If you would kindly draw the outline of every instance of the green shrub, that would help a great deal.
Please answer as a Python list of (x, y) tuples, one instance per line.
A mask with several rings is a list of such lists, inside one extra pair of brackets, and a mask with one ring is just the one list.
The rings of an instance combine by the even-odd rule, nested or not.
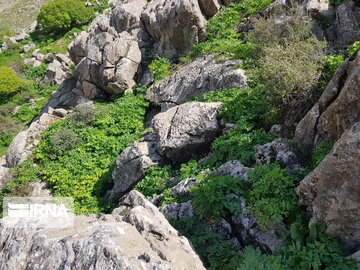
[(171, 70), (171, 63), (169, 59), (164, 57), (161, 58), (156, 60), (153, 60), (149, 66), (150, 69), (154, 77), (155, 82), (163, 79), (170, 75), (171, 73), (170, 68)]
[(309, 166), (309, 170), (311, 171), (315, 169), (328, 154), (329, 154), (333, 147), (335, 143), (335, 142), (331, 141), (333, 142), (322, 142), (313, 150), (311, 158), (311, 162)]
[(338, 6), (346, 2), (347, 1), (349, 0), (329, 0), (330, 5), (337, 7)]
[(192, 200), (195, 211), (199, 214), (200, 218), (211, 218), (216, 220), (220, 220), (228, 216), (238, 215), (242, 212), (240, 200), (228, 195), (230, 194), (234, 194), (238, 196), (243, 196), (246, 185), (243, 179), (236, 179), (229, 176), (221, 175), (220, 176), (214, 175), (208, 175), (210, 176), (205, 176), (203, 180), (192, 188), (191, 191), (193, 196)]
[(1, 116), (0, 114), (0, 124), (1, 122), (0, 129), (0, 147), (6, 147), (10, 144), (12, 140), (22, 128), (22, 126), (18, 124), (13, 120), (4, 116)]
[(94, 17), (94, 10), (90, 8), (86, 7), (84, 2), (80, 0), (54, 0), (49, 3), (44, 5), (41, 9), (39, 14), (37, 18), (38, 22), (42, 25), (43, 29), (48, 32), (62, 32), (67, 30), (73, 27), (78, 24), (82, 24), (87, 23)]
[(324, 81), (325, 79), (324, 85), (328, 85), (326, 84), (330, 81), (338, 67), (344, 62), (344, 57), (339, 55), (329, 55), (324, 57), (323, 67), (323, 71)]
[(54, 151), (54, 155), (58, 156), (63, 155), (69, 151), (75, 149), (81, 142), (81, 140), (73, 130), (66, 128), (64, 128), (53, 134), (50, 138), (50, 142), (51, 146)]
[(254, 213), (261, 227), (265, 228), (272, 223), (278, 223), (286, 218), (286, 217), (297, 209), (297, 197), (295, 191), (295, 186), (299, 179), (295, 176), (290, 174), (285, 170), (280, 168), (279, 164), (276, 163), (272, 164), (260, 166), (249, 172), (249, 179), (252, 186), (250, 191), (247, 197), (249, 205), (250, 211)]
[(173, 176), (173, 171), (170, 166), (161, 167), (157, 166), (153, 167), (150, 167), (146, 173), (145, 177), (135, 186), (135, 189), (142, 193), (144, 195), (148, 198), (151, 198), (162, 193), (166, 189), (170, 187), (169, 183), (169, 179)]
[(218, 166), (230, 160), (238, 160), (242, 163), (247, 166), (252, 166), (255, 161), (255, 152), (253, 148), (257, 145), (266, 143), (274, 139), (276, 137), (271, 134), (267, 134), (262, 130), (255, 130), (248, 133), (243, 133), (242, 129), (236, 129), (238, 128), (232, 130), (228, 133), (216, 139), (212, 144), (211, 149), (213, 153), (211, 157), (205, 162), (209, 167)]
[(12, 95), (18, 91), (25, 85), (25, 81), (19, 78), (18, 77), (16, 73), (10, 68), (5, 66), (0, 66), (0, 103), (4, 102), (8, 99), (10, 95)]
[(194, 177), (205, 168), (205, 166), (201, 164), (197, 161), (198, 160), (193, 159), (188, 162), (189, 163), (182, 164), (179, 170), (178, 175), (180, 179), (184, 179)]
[(355, 42), (350, 46), (349, 47), (347, 50), (347, 56), (350, 57), (352, 56), (359, 51), (360, 47), (360, 41), (357, 41)]

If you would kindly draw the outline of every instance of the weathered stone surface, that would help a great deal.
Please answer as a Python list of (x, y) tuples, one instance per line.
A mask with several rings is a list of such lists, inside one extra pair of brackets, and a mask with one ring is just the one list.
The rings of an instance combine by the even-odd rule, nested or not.
[(156, 136), (155, 134), (152, 134), (135, 143), (127, 148), (122, 152), (117, 160), (115, 169), (113, 172), (113, 177), (114, 185), (113, 189), (109, 191), (107, 195), (110, 201), (115, 202), (123, 195), (136, 185), (142, 178), (145, 174), (146, 170), (151, 166), (160, 165), (166, 162), (166, 161), (163, 157), (159, 155), (155, 148)]
[[(86, 32), (82, 32), (77, 38), (69, 47), (69, 52), (72, 59), (77, 66), (75, 72), (78, 79), (77, 88), (89, 90), (89, 83), (111, 94), (119, 94), (127, 90), (132, 88), (135, 84), (134, 78), (138, 70), (141, 59), (141, 53), (140, 48), (146, 45), (146, 35), (145, 30), (140, 20), (142, 11), (147, 3), (145, 0), (138, 1), (132, 0), (130, 1), (117, 1), (114, 9), (106, 15), (106, 14), (97, 17)], [(94, 91), (86, 91), (88, 98), (94, 98)]]
[(244, 180), (248, 180), (248, 172), (249, 168), (244, 166), (240, 161), (236, 160), (232, 160), (227, 162), (222, 165), (217, 169), (212, 172), (215, 174), (217, 174), (228, 175), (234, 178), (240, 178)]
[(9, 147), (6, 156), (7, 166), (11, 168), (16, 166), (24, 162), (31, 154), (33, 149), (39, 142), (40, 137), (47, 127), (51, 125), (55, 121), (59, 119), (59, 117), (45, 113), (36, 120), (31, 124), (27, 130), (21, 132), (14, 138)]
[(170, 195), (175, 196), (180, 196), (182, 197), (191, 195), (190, 189), (194, 186), (196, 182), (196, 178), (186, 178), (178, 183), (178, 184), (171, 188)]
[(336, 11), (336, 16), (335, 21), (328, 31), (328, 38), (334, 45), (338, 49), (343, 50), (356, 41), (360, 39), (360, 5), (355, 4), (355, 1), (347, 1), (338, 7)]
[(331, 6), (329, 1), (325, 0), (307, 0), (301, 5), (304, 7), (305, 11), (310, 13), (314, 18), (321, 20), (332, 17), (334, 13), (332, 6)]
[(360, 246), (360, 168), (360, 123), (356, 123), (353, 127), (343, 134), (332, 150), (318, 166), (317, 168), (301, 181), (297, 191), (301, 203), (311, 207), (312, 215), (311, 223), (315, 223), (321, 221), (326, 223), (327, 227), (327, 233), (340, 237), (346, 243), (350, 246), (355, 245)]
[(223, 105), (220, 103), (208, 103), (192, 102), (173, 107), (165, 112), (157, 114), (153, 120), (154, 129), (157, 134), (156, 149), (162, 155), (167, 157), (175, 163), (180, 163), (189, 160), (195, 153), (198, 154), (207, 150), (210, 144), (221, 132), (221, 128), (217, 119), (217, 110)]
[[(177, 231), (172, 227), (161, 213), (138, 192), (133, 191), (123, 199), (123, 204), (110, 215), (101, 215), (79, 216), (75, 217), (75, 227), (61, 230), (38, 227), (36, 223), (21, 224), (26, 227), (21, 229), (20, 224), (14, 228), (7, 228), (0, 224), (0, 245), (2, 249), (0, 256), (1, 269), (78, 269), (111, 270), (115, 269), (178, 270), (188, 269), (192, 270), (205, 269), (187, 239), (179, 235)], [(126, 211), (120, 211), (125, 207)]]
[(8, 167), (6, 162), (6, 158), (5, 157), (1, 157), (0, 160), (0, 190), (10, 179), (10, 171)]
[(147, 97), (151, 102), (162, 105), (163, 109), (167, 107), (167, 105), (173, 106), (177, 104), (183, 103), (195, 97), (211, 91), (235, 88), (247, 88), (247, 79), (245, 73), (242, 69), (236, 69), (236, 66), (242, 62), (238, 60), (228, 60), (223, 63), (216, 62), (215, 56), (209, 56), (199, 57), (196, 60), (185, 65), (179, 70), (170, 76), (159, 82), (149, 89), (147, 93)]
[(154, 46), (156, 54), (173, 59), (185, 55), (191, 48), (195, 44), (205, 40), (205, 26), (207, 22), (201, 11), (198, 1), (188, 0), (152, 0), (147, 6), (143, 14), (143, 20), (149, 33), (155, 42)]
[(191, 218), (194, 216), (193, 212), (192, 201), (187, 201), (189, 202), (179, 203), (174, 203), (160, 207), (158, 210), (168, 218), (176, 220), (181, 219), (187, 218)]
[(219, 11), (221, 7), (221, 3), (220, 0), (198, 0), (201, 9), (205, 14), (207, 18), (209, 18), (217, 14)]
[(295, 135), (298, 142), (302, 144), (313, 145), (325, 141), (334, 141), (340, 138), (344, 131), (350, 128), (355, 123), (360, 121), (360, 93), (360, 52), (358, 54), (344, 63), (339, 67), (323, 93), (319, 100), (297, 126)]
[(279, 138), (263, 145), (258, 145), (254, 147), (255, 152), (256, 164), (261, 165), (269, 164), (275, 162), (279, 162), (282, 167), (293, 167), (299, 164), (299, 161), (296, 155), (287, 141), (281, 138)]

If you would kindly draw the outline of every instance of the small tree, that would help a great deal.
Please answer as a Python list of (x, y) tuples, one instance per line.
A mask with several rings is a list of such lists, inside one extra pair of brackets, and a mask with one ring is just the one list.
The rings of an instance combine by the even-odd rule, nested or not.
[(42, 25), (43, 29), (48, 32), (59, 32), (67, 30), (71, 28), (77, 24), (83, 24), (88, 22), (92, 19), (94, 15), (94, 11), (92, 8), (86, 7), (84, 2), (80, 0), (55, 0), (47, 4), (42, 7), (39, 14), (37, 18), (38, 22)]

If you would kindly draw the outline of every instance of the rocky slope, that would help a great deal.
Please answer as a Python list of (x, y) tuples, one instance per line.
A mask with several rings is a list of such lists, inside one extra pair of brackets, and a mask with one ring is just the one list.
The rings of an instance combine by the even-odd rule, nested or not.
[[(48, 79), (62, 84), (27, 129), (16, 136), (8, 150), (5, 164), (0, 164), (0, 188), (10, 178), (8, 168), (17, 167), (28, 159), (33, 163), (32, 154), (41, 141), (49, 126), (56, 122), (64, 121), (83, 108), (96, 111), (93, 100), (139, 91), (136, 85), (143, 81), (148, 87), (145, 96), (150, 105), (147, 117), (149, 129), (142, 136), (128, 135), (135, 138), (126, 142), (114, 165), (97, 174), (112, 174), (112, 186), (101, 196), (117, 207), (109, 214), (76, 216), (73, 229), (54, 231), (30, 223), (25, 227), (7, 228), (0, 223), (0, 269), (122, 269), (205, 269), (204, 265), (191, 243), (168, 223), (167, 218), (175, 224), (184, 220), (196, 220), (197, 224), (190, 229), (196, 231), (198, 226), (218, 235), (231, 256), (246, 261), (241, 253), (247, 245), (259, 248), (257, 255), (260, 262), (266, 254), (272, 254), (282, 268), (290, 266), (287, 257), (278, 253), (279, 247), (288, 241), (287, 234), (295, 241), (304, 238), (289, 221), (306, 215), (296, 202), (285, 202), (295, 206), (298, 216), (273, 213), (272, 221), (264, 225), (260, 212), (264, 209), (280, 207), (274, 203), (278, 196), (293, 197), (308, 210), (312, 220), (304, 226), (325, 222), (327, 235), (339, 237), (348, 254), (357, 252), (360, 247), (360, 228), (358, 168), (359, 152), (359, 115), (358, 100), (360, 65), (360, 52), (346, 59), (336, 70), (321, 96), (311, 109), (297, 125), (293, 141), (287, 136), (292, 127), (263, 124), (260, 134), (268, 139), (251, 144), (252, 126), (243, 128), (248, 112), (241, 110), (252, 110), (254, 100), (244, 102), (246, 106), (234, 99), (221, 102), (211, 100), (212, 94), (236, 88), (241, 99), (251, 94), (254, 81), (248, 78), (255, 58), (234, 59), (235, 52), (222, 55), (206, 53), (182, 63), (180, 58), (189, 54), (194, 46), (207, 40), (206, 25), (221, 9), (221, 5), (230, 5), (231, 1), (209, 0), (140, 0), (114, 0), (114, 6), (96, 18), (86, 31), (81, 32), (69, 46), (69, 57), (58, 54), (48, 69)], [(236, 26), (236, 39), (253, 31), (257, 20), (275, 16), (277, 24), (283, 25), (289, 19), (285, 9), (299, 2), (302, 16), (310, 15), (313, 20), (312, 29), (316, 37), (327, 40), (329, 51), (342, 52), (355, 41), (360, 39), (359, 22), (359, 5), (357, 1), (348, 1), (334, 8), (326, 1), (286, 1), (278, 0), (252, 18), (248, 18)], [(235, 159), (218, 162), (204, 170), (201, 166), (214, 157), (214, 144), (225, 138), (235, 141), (244, 134), (249, 136), (232, 146), (252, 155), (245, 161)], [(176, 168), (178, 174), (166, 176), (166, 187), (149, 201), (133, 188), (142, 183), (153, 169)], [(337, 141), (330, 153), (304, 178), (306, 151), (328, 141)], [(171, 70), (170, 75), (156, 82), (149, 72), (149, 48), (153, 48), (151, 58), (166, 57), (178, 65)], [(214, 213), (206, 216), (199, 210), (197, 193), (203, 187), (206, 191), (200, 199), (209, 199), (210, 208), (217, 209), (218, 205), (225, 205), (219, 219)], [(249, 195), (259, 196), (258, 192), (271, 198), (261, 209), (254, 210), (256, 204)], [(227, 112), (241, 115), (241, 122), (229, 123), (223, 115)], [(305, 250), (314, 238), (310, 230), (310, 237), (298, 245)], [(196, 169), (182, 166), (197, 155)], [(74, 77), (64, 78), (71, 65), (71, 61), (75, 64)], [(107, 112), (101, 112), (98, 124), (107, 120)], [(161, 186), (162, 176), (158, 176), (152, 184)], [(34, 62), (47, 56), (36, 53)], [(319, 27), (329, 21), (333, 20), (329, 27)], [(228, 106), (228, 102), (237, 108), (236, 113)], [(256, 176), (266, 181), (255, 183)], [(47, 177), (45, 170), (36, 175)], [(206, 187), (213, 177), (214, 186)], [(315, 238), (324, 232), (315, 230)], [(93, 147), (106, 149), (106, 144)], [(255, 190), (261, 184), (264, 190)], [(348, 262), (341, 254), (344, 265)], [(241, 148), (246, 143), (252, 147)], [(85, 122), (78, 126), (92, 125)], [(91, 118), (91, 112), (83, 118)], [(275, 184), (274, 179), (284, 181)], [(211, 99), (204, 98), (209, 92)]]

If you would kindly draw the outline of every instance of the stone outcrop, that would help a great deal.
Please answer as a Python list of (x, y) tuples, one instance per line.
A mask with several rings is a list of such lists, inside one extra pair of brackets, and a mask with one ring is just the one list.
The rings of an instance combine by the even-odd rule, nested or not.
[(156, 135), (152, 134), (145, 137), (141, 140), (128, 147), (121, 153), (116, 162), (116, 166), (113, 172), (113, 177), (114, 185), (113, 189), (108, 192), (108, 196), (109, 200), (115, 202), (124, 194), (133, 188), (142, 178), (145, 174), (146, 170), (150, 167), (158, 165), (162, 165), (167, 162), (163, 157), (158, 154), (155, 147), (156, 139)]
[(192, 203), (193, 202), (189, 201), (188, 202), (180, 203), (174, 203), (160, 207), (159, 210), (162, 214), (168, 218), (176, 220), (195, 217), (194, 216)]
[(157, 135), (156, 146), (157, 151), (162, 155), (168, 158), (175, 163), (187, 162), (195, 153), (199, 154), (207, 150), (210, 144), (221, 132), (221, 128), (217, 118), (217, 110), (223, 105), (220, 103), (208, 103), (192, 102), (173, 107), (165, 112), (157, 114), (153, 120), (153, 126)]
[(27, 130), (21, 132), (14, 138), (9, 147), (6, 156), (7, 166), (11, 168), (16, 166), (22, 163), (31, 155), (32, 151), (36, 145), (38, 145), (40, 137), (48, 126), (49, 126), (53, 123), (60, 118), (51, 114), (45, 113), (40, 116), (38, 120), (34, 120)]
[(218, 168), (216, 169), (212, 172), (213, 174), (224, 175), (228, 175), (234, 178), (240, 178), (247, 181), (248, 179), (248, 172), (249, 168), (244, 166), (240, 161), (236, 160), (232, 160), (225, 163)]
[(325, 222), (327, 226), (327, 233), (340, 237), (350, 247), (355, 246), (360, 247), (360, 187), (359, 183), (360, 175), (360, 123), (356, 123), (353, 127), (343, 134), (332, 150), (318, 166), (317, 168), (301, 181), (297, 191), (301, 203), (310, 207), (312, 214), (311, 223), (321, 222)]
[(77, 87), (84, 91), (85, 96), (93, 99), (102, 89), (111, 94), (119, 94), (131, 88), (135, 85), (134, 77), (137, 72), (142, 59), (140, 48), (146, 45), (147, 37), (140, 21), (141, 13), (147, 4), (147, 0), (133, 1), (118, 1), (115, 8), (108, 14), (101, 15), (95, 20), (87, 31), (80, 34), (77, 38), (69, 47), (69, 54), (76, 65), (75, 72), (78, 78), (78, 82)]
[(312, 146), (324, 141), (335, 141), (340, 138), (344, 131), (353, 126), (356, 122), (360, 121), (360, 92), (360, 52), (358, 54), (345, 62), (338, 68), (332, 79), (318, 101), (314, 106), (300, 122), (297, 126), (295, 135), (298, 142)]
[(261, 165), (269, 164), (274, 162), (278, 162), (283, 168), (287, 168), (289, 169), (293, 168), (300, 167), (298, 158), (289, 143), (285, 139), (279, 138), (263, 145), (258, 145), (254, 147), (255, 152), (256, 164)]
[(207, 22), (200, 8), (198, 1), (190, 0), (153, 0), (147, 5), (146, 9), (143, 13), (143, 20), (147, 30), (155, 42), (154, 45), (155, 53), (160, 56), (164, 56), (168, 58), (175, 59), (185, 55), (190, 50), (193, 45), (205, 40), (205, 26)]
[(0, 245), (2, 249), (0, 255), (1, 269), (89, 269), (100, 270), (127, 269), (166, 270), (170, 269), (179, 270), (187, 269), (192, 270), (201, 270), (205, 269), (201, 261), (192, 248), (190, 243), (185, 237), (179, 236), (178, 232), (172, 227), (158, 209), (137, 192), (133, 191), (123, 198), (121, 206), (113, 211), (112, 215), (101, 215), (79, 216), (75, 217), (75, 223), (74, 227), (60, 230), (40, 227), (35, 223), (19, 224), (14, 228), (7, 228), (0, 224)]
[(147, 93), (147, 97), (151, 102), (161, 105), (163, 110), (170, 106), (174, 106), (182, 103), (211, 91), (235, 88), (247, 88), (245, 72), (241, 69), (236, 69), (236, 67), (243, 62), (240, 60), (228, 60), (222, 63), (216, 61), (215, 57), (210, 55), (210, 56), (199, 57), (196, 60), (185, 65), (178, 71), (152, 86)]
[(66, 55), (58, 53), (59, 54), (55, 54), (55, 58), (48, 66), (47, 71), (45, 77), (45, 82), (50, 85), (56, 84), (60, 85), (66, 78), (67, 74), (70, 70), (70, 69), (72, 62)]
[(360, 5), (355, 2), (357, 1), (347, 1), (338, 7), (336, 11), (335, 20), (334, 24), (328, 29), (328, 39), (332, 42), (336, 49), (345, 50), (349, 46), (356, 41), (360, 40)]

